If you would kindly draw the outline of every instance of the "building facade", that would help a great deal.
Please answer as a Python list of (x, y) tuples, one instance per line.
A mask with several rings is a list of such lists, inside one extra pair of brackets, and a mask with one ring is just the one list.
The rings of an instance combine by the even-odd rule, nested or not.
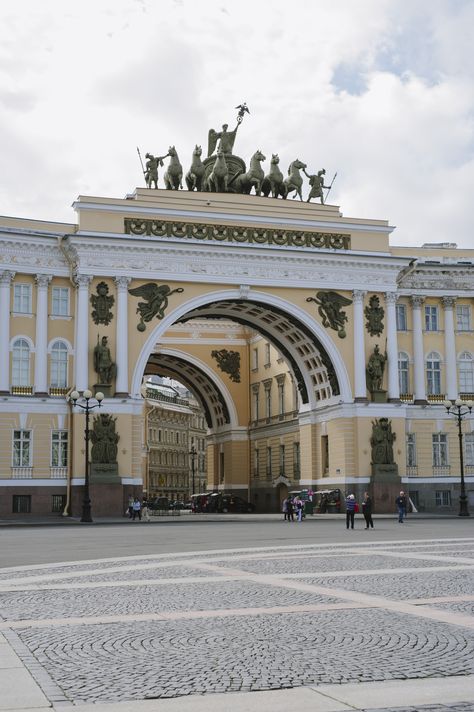
[[(78, 222), (69, 224), (1, 217), (0, 225), (0, 517), (79, 511), (85, 477), (84, 416), (66, 397), (73, 389), (105, 392), (101, 412), (111, 415), (117, 435), (116, 476), (108, 481), (96, 467), (91, 475), (92, 511), (96, 516), (121, 513), (128, 498), (161, 481), (158, 461), (147, 459), (146, 423), (149, 404), (140, 391), (144, 380), (153, 374), (179, 380), (192, 393), (204, 415), (206, 433), (190, 426), (186, 448), (196, 447), (195, 474), (206, 469), (206, 488), (233, 491), (256, 502), (260, 511), (275, 511), (286, 491), (297, 488), (327, 489), (339, 486), (343, 492), (373, 489), (378, 511), (391, 510), (394, 491), (403, 487), (424, 511), (457, 511), (460, 484), (460, 461), (457, 424), (442, 405), (444, 398), (470, 400), (474, 391), (474, 343), (473, 338), (474, 250), (457, 249), (452, 243), (405, 247), (390, 246), (391, 226), (385, 221), (343, 217), (338, 206), (300, 203), (246, 195), (139, 189), (125, 199), (80, 196), (74, 204)], [(464, 473), (470, 504), (474, 506), (474, 440), (472, 420), (463, 421)], [(178, 478), (170, 489), (178, 496), (186, 486)]]

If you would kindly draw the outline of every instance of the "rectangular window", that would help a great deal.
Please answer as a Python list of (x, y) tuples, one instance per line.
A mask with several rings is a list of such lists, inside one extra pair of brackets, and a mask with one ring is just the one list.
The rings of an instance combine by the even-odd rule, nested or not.
[(31, 467), (31, 431), (27, 430), (13, 430), (13, 467)]
[(328, 436), (324, 434), (321, 438), (321, 445), (322, 467), (322, 474), (327, 476), (329, 472), (329, 449)]
[(52, 287), (52, 315), (57, 316), (69, 316), (69, 288), (65, 287)]
[(266, 457), (267, 455), (266, 464), (266, 474), (268, 479), (271, 479), (272, 475), (272, 448), (267, 446), (266, 451)]
[(265, 405), (266, 403), (265, 412), (265, 417), (268, 419), (272, 418), (271, 417), (271, 391), (268, 387), (265, 391)]
[(293, 445), (293, 469), (294, 479), (300, 479), (301, 475), (301, 471), (300, 448), (300, 443), (296, 441)]
[(450, 490), (443, 490), (441, 491), (436, 491), (435, 495), (436, 507), (451, 506), (451, 494)]
[(468, 433), (464, 435), (464, 444), (465, 460), (465, 464), (469, 466), (474, 466), (474, 433)]
[(396, 323), (398, 331), (407, 331), (407, 318), (406, 305), (402, 304), (396, 304)]
[(252, 352), (252, 369), (257, 370), (258, 368), (258, 349), (256, 348), (254, 348)]
[(438, 310), (437, 306), (425, 306), (425, 331), (438, 331)]
[(19, 313), (32, 314), (32, 289), (30, 284), (24, 284), (14, 284), (14, 294), (13, 313)]
[(68, 461), (68, 431), (53, 431), (52, 434), (51, 457), (51, 467), (67, 467)]
[(51, 509), (52, 513), (63, 513), (66, 503), (66, 495), (62, 494), (56, 494), (52, 496), (52, 507)]
[(285, 384), (282, 383), (278, 384), (278, 395), (279, 415), (283, 415), (285, 411), (285, 398), (284, 385)]
[(467, 305), (456, 305), (456, 311), (457, 331), (470, 331), (470, 307)]
[(265, 345), (265, 365), (268, 366), (269, 366), (271, 362), (270, 353), (270, 345), (271, 344), (267, 343)]
[(258, 448), (255, 448), (254, 453), (254, 476), (255, 478), (259, 478), (259, 452)]
[(284, 445), (280, 445), (279, 452), (279, 472), (280, 476), (286, 475), (285, 474), (285, 445), (283, 444)]
[(258, 421), (259, 417), (259, 395), (258, 391), (254, 391), (254, 420)]
[(31, 513), (31, 495), (13, 495), (12, 500), (12, 513)]
[(406, 465), (409, 467), (416, 467), (417, 464), (416, 459), (416, 443), (415, 434), (409, 432), (406, 436)]
[(438, 433), (436, 434), (432, 434), (432, 450), (433, 466), (438, 467), (443, 467), (448, 465), (448, 455), (447, 434)]

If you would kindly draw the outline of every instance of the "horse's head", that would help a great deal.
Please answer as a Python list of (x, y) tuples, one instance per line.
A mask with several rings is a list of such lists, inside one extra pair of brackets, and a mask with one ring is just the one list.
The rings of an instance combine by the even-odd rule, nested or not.
[(264, 154), (259, 150), (257, 150), (253, 156), (253, 158), (261, 162), (266, 160), (266, 158)]
[(193, 153), (196, 156), (201, 156), (202, 152), (202, 150), (201, 146), (196, 145), (194, 150)]
[(306, 169), (306, 167), (308, 166), (298, 159), (297, 159), (291, 164), (294, 168), (299, 169)]
[(272, 153), (271, 164), (277, 165), (278, 164), (280, 159), (279, 158), (278, 154), (273, 154)]

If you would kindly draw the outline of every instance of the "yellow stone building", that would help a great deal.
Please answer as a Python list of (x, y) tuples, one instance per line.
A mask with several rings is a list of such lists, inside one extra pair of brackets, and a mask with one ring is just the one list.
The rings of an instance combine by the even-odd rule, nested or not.
[[(373, 490), (377, 511), (392, 511), (394, 493), (402, 487), (424, 511), (457, 511), (460, 486), (460, 466), (457, 425), (441, 403), (445, 398), (470, 400), (474, 391), (474, 349), (472, 319), (474, 289), (473, 250), (461, 250), (451, 243), (404, 247), (390, 245), (391, 226), (384, 220), (344, 217), (338, 207), (245, 195), (140, 189), (123, 199), (81, 196), (73, 203), (78, 221), (69, 224), (0, 217), (0, 517), (80, 511), (85, 475), (84, 413), (65, 398), (73, 390), (104, 390), (94, 359), (96, 345), (105, 337), (116, 369), (99, 412), (112, 416), (118, 437), (115, 472), (91, 468), (92, 514), (122, 514), (129, 496), (143, 492), (150, 468), (146, 444), (144, 379), (154, 374), (180, 380), (198, 400), (206, 419), (207, 486), (248, 496), (261, 511), (277, 511), (287, 490), (340, 488), (343, 493)], [(470, 419), (464, 419), (464, 472), (469, 501), (474, 506), (474, 437)], [(373, 461), (381, 420), (390, 431), (388, 463)], [(376, 379), (368, 368), (376, 346), (384, 362)]]

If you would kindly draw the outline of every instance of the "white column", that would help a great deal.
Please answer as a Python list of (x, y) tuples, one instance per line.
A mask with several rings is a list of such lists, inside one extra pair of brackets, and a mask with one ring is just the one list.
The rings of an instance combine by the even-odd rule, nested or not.
[(88, 380), (89, 347), (88, 336), (88, 317), (89, 295), (89, 285), (93, 276), (85, 275), (76, 275), (75, 282), (77, 287), (76, 302), (76, 324), (75, 347), (75, 388), (79, 391), (83, 391), (89, 387)]
[(43, 274), (36, 274), (37, 294), (36, 319), (35, 354), (34, 383), (34, 390), (35, 394), (42, 395), (47, 394), (48, 390), (47, 363), (47, 347), (48, 325), (48, 285), (51, 280), (51, 276)]
[(353, 299), (354, 317), (354, 399), (356, 402), (367, 401), (366, 372), (365, 356), (364, 333), (364, 322), (363, 305), (365, 292), (360, 290), (355, 290), (352, 294)]
[(10, 320), (10, 289), (11, 283), (16, 273), (6, 270), (0, 272), (0, 393), (10, 393), (10, 366), (9, 362)]
[(458, 397), (457, 378), (456, 352), (455, 341), (454, 316), (453, 311), (456, 299), (453, 297), (443, 297), (442, 301), (444, 309), (444, 328), (445, 350), (446, 382), (446, 395), (448, 399), (454, 400)]
[(395, 292), (389, 292), (385, 293), (386, 313), (387, 356), (388, 376), (388, 399), (392, 402), (398, 402), (400, 399), (400, 394), (398, 372), (398, 350), (397, 335), (396, 312), (396, 304), (398, 296)]
[(117, 277), (114, 279), (117, 289), (117, 310), (116, 333), (116, 360), (117, 366), (116, 389), (116, 395), (121, 396), (128, 396), (129, 392), (128, 373), (128, 296), (127, 287), (131, 280), (129, 277)]
[(421, 296), (416, 295), (411, 298), (412, 305), (413, 325), (413, 343), (414, 365), (414, 402), (422, 404), (426, 403), (425, 371), (423, 341), (422, 316), (422, 307), (424, 300)]

